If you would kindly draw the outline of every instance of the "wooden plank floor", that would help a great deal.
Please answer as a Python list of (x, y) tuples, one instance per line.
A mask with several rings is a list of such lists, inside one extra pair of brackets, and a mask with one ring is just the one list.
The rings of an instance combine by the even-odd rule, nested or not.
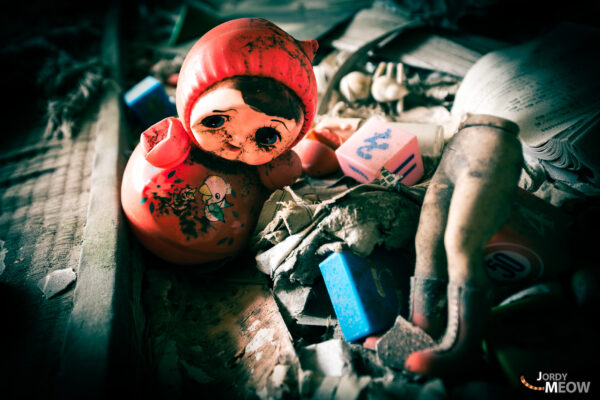
[[(0, 237), (6, 250), (4, 273), (0, 277), (0, 314), (4, 316), (2, 323), (3, 338), (2, 343), (3, 355), (0, 360), (2, 378), (15, 393), (30, 392), (40, 394), (51, 390), (58, 369), (66, 326), (73, 304), (73, 291), (69, 290), (63, 294), (46, 300), (36, 283), (52, 270), (71, 268), (77, 270), (81, 248), (81, 241), (87, 213), (95, 136), (94, 125), (89, 121), (74, 139), (42, 141), (43, 128), (31, 129), (13, 149), (2, 148), (0, 159)], [(22, 380), (35, 377), (36, 385), (21, 386)]]
[[(131, 336), (133, 301), (130, 297), (134, 270), (128, 264), (128, 243), (120, 209), (119, 194), (120, 179), (124, 165), (123, 138), (118, 81), (118, 8), (108, 8), (92, 18), (101, 27), (96, 42), (86, 44), (86, 52), (77, 52), (75, 58), (99, 57), (107, 69), (102, 95), (89, 103), (73, 137), (45, 138), (45, 113), (33, 98), (43, 105), (47, 100), (40, 92), (20, 108), (24, 115), (10, 115), (0, 149), (0, 238), (2, 242), (3, 264), (0, 273), (0, 352), (0, 397), (77, 397), (82, 394), (101, 397), (134, 374), (130, 364), (122, 361), (130, 358), (134, 340)], [(49, 272), (71, 268), (76, 274), (76, 281), (55, 297), (47, 298), (37, 285)], [(31, 79), (36, 77), (21, 77), (15, 71), (15, 79)]]
[(256, 394), (267, 390), (275, 368), (290, 367), (289, 374), (296, 374), (297, 358), (288, 330), (268, 286), (268, 278), (258, 271), (250, 254), (243, 254), (235, 260), (213, 272), (203, 273), (190, 267), (178, 267), (162, 262), (144, 251), (145, 274), (143, 297), (144, 308), (147, 319), (145, 339), (145, 348), (152, 385), (151, 393), (160, 393), (166, 397), (192, 398), (204, 394), (219, 394), (219, 398), (233, 399), (256, 398)]

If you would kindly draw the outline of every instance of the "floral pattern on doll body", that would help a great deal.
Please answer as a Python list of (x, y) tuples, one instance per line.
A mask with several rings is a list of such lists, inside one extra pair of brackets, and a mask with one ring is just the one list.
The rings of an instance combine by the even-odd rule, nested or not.
[(255, 224), (260, 208), (268, 193), (260, 183), (255, 167), (219, 159), (196, 148), (192, 149), (184, 162), (172, 168), (156, 168), (145, 160), (143, 151), (139, 145), (132, 155), (125, 171), (122, 192), (123, 206), (134, 232), (145, 247), (165, 260), (181, 264), (200, 264), (228, 258), (238, 253), (244, 246)]
[(318, 44), (315, 40), (298, 41), (271, 22), (260, 18), (239, 18), (222, 23), (203, 35), (190, 49), (181, 67), (175, 98), (178, 116), (164, 119), (142, 133), (140, 143), (131, 156), (123, 176), (121, 201), (132, 230), (145, 247), (161, 258), (177, 264), (201, 264), (233, 257), (244, 247), (248, 236), (252, 231), (263, 203), (271, 190), (292, 184), (302, 171), (300, 159), (291, 149), (309, 129), (316, 111), (317, 91), (312, 63)]

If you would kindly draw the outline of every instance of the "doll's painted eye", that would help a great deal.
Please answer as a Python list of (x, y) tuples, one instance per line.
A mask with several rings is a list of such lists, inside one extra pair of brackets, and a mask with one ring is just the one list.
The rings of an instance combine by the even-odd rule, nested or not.
[(227, 117), (222, 115), (210, 115), (212, 116), (205, 117), (201, 122), (202, 125), (209, 128), (218, 128), (222, 126), (227, 121)]
[(274, 146), (277, 141), (281, 140), (281, 136), (277, 129), (270, 127), (262, 127), (257, 130), (255, 134), (256, 140), (260, 147), (261, 146), (270, 147)]

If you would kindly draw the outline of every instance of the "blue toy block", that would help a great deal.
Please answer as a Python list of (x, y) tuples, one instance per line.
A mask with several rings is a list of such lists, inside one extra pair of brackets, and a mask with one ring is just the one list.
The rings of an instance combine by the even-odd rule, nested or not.
[(344, 338), (349, 342), (355, 341), (371, 334), (381, 331), (392, 326), (398, 314), (398, 306), (399, 302), (392, 272), (379, 258), (361, 258), (348, 251), (333, 253), (320, 263), (320, 269)]
[(132, 109), (141, 122), (147, 127), (167, 117), (176, 116), (176, 107), (170, 100), (162, 83), (152, 76), (148, 76), (125, 93), (124, 100), (128, 107)]

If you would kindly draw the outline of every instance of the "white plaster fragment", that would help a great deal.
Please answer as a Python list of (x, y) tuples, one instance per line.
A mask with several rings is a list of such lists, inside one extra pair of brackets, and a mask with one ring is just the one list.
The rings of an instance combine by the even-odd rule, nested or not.
[(255, 320), (248, 329), (251, 332), (255, 331), (257, 327), (260, 322), (259, 320)]
[(0, 241), (0, 276), (4, 271), (6, 266), (5, 265), (5, 258), (8, 251), (4, 246), (5, 242), (1, 240)]
[(273, 371), (271, 377), (271, 382), (273, 387), (280, 387), (284, 384), (286, 376), (288, 372), (290, 366), (279, 364), (273, 368)]
[(38, 281), (38, 287), (43, 293), (46, 298), (49, 299), (64, 291), (72, 283), (76, 280), (76, 275), (72, 268), (64, 268), (66, 269), (56, 270), (51, 272), (45, 276), (45, 277)]
[(325, 376), (339, 377), (349, 373), (352, 369), (350, 352), (347, 344), (342, 339), (332, 339), (327, 341), (307, 346), (301, 354), (301, 361), (303, 369), (309, 369), (317, 372)]
[(257, 350), (267, 343), (273, 343), (273, 336), (276, 331), (272, 328), (265, 328), (259, 330), (255, 335), (252, 340), (248, 343), (245, 349), (245, 353), (251, 353)]

